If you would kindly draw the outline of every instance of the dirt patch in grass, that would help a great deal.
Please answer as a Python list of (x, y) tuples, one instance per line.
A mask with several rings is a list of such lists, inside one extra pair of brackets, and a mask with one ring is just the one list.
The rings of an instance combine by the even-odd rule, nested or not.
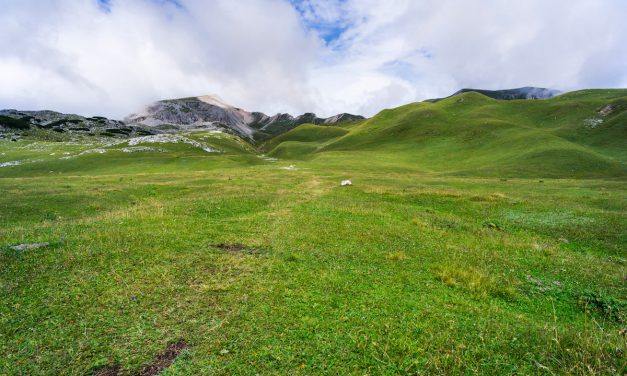
[(174, 361), (180, 354), (184, 350), (189, 348), (189, 345), (184, 340), (180, 340), (176, 342), (169, 345), (165, 350), (165, 351), (159, 354), (152, 363), (146, 366), (140, 371), (139, 376), (152, 376), (160, 374), (163, 370), (170, 366)]
[[(149, 364), (142, 368), (140, 372), (135, 375), (139, 376), (152, 376), (159, 375), (164, 370), (169, 367), (182, 352), (190, 347), (185, 341), (180, 340), (171, 344), (161, 353), (156, 356), (152, 363)], [(97, 371), (93, 376), (116, 376), (120, 375), (121, 367), (120, 365), (115, 365), (110, 367), (104, 368)]]
[(255, 248), (247, 246), (243, 244), (239, 243), (220, 243), (213, 246), (215, 247), (222, 250), (226, 252), (237, 253), (243, 253), (254, 254), (259, 252), (259, 250)]

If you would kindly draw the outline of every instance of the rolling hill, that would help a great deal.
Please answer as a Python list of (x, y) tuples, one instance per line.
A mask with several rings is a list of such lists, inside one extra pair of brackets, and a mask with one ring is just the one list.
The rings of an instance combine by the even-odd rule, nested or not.
[(434, 103), (420, 102), (382, 111), (375, 116), (334, 133), (309, 126), (301, 126), (267, 143), (269, 154), (274, 156), (316, 160), (326, 164), (346, 158), (361, 160), (367, 165), (375, 164), (392, 165), (396, 168), (461, 175), (563, 177), (627, 177), (627, 89), (609, 90), (583, 90), (544, 100), (497, 100), (475, 92), (464, 92)]

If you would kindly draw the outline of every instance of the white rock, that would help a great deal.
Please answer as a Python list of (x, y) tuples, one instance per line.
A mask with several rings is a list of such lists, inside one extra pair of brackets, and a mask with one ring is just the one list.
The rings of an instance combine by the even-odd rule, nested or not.
[(185, 143), (201, 149), (209, 153), (221, 153), (222, 150), (215, 149), (205, 144), (183, 136), (168, 134), (160, 134), (156, 135), (144, 136), (132, 138), (128, 141), (128, 146), (135, 146), (144, 143)]
[(36, 243), (22, 244), (15, 246), (10, 247), (14, 250), (20, 251), (34, 249), (46, 247), (50, 244), (48, 242), (44, 242), (42, 243)]
[(10, 162), (6, 162), (0, 163), (0, 167), (15, 166), (20, 165), (24, 162), (20, 161), (8, 161)]
[(344, 180), (341, 182), (341, 186), (352, 186), (352, 182), (349, 180)]
[(144, 152), (166, 152), (163, 150), (150, 147), (138, 146), (133, 146), (135, 147), (130, 147), (119, 149), (121, 151), (125, 153)]
[(590, 118), (584, 120), (584, 124), (590, 127), (591, 128), (595, 128), (604, 122), (605, 121), (601, 118)]

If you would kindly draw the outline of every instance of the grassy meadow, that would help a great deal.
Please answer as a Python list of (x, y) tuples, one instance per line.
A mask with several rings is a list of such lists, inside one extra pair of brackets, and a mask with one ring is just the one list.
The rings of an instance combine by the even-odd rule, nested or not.
[[(370, 120), (337, 127), (303, 125), (256, 148), (226, 134), (195, 132), (186, 136), (222, 151), (210, 153), (186, 143), (147, 144), (131, 152), (104, 140), (61, 141), (27, 137), (17, 142), (0, 141), (0, 163), (19, 160), (23, 164), (0, 167), (0, 375), (94, 375), (115, 368), (120, 375), (136, 375), (170, 344), (183, 339), (189, 346), (162, 375), (296, 375), (533, 374), (618, 375), (626, 373), (627, 217), (625, 112), (626, 92), (572, 94), (545, 101), (492, 101), (473, 92), (434, 104), (420, 103), (382, 112)], [(618, 108), (597, 128), (581, 123), (607, 102)], [(47, 247), (18, 251), (12, 245), (47, 242)], [(342, 179), (352, 179), (353, 187), (339, 187)]]

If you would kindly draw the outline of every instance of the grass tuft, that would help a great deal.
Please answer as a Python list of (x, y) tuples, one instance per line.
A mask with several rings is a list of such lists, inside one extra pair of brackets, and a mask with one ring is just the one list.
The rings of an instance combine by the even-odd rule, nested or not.
[(387, 254), (387, 259), (394, 261), (403, 261), (408, 259), (408, 258), (407, 254), (403, 251), (398, 251), (394, 252), (391, 252)]
[(473, 268), (450, 265), (436, 267), (435, 274), (439, 280), (448, 286), (462, 289), (477, 297), (484, 298), (489, 296), (507, 299), (512, 299), (516, 298), (517, 294), (515, 283), (512, 279), (495, 278), (480, 270)]

